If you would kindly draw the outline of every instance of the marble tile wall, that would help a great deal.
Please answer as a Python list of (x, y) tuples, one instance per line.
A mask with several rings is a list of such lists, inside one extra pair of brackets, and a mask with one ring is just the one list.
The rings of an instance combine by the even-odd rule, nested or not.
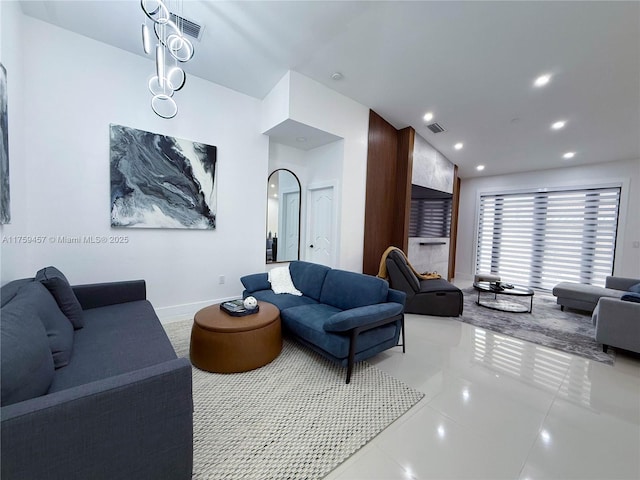
[(454, 171), (454, 164), (452, 163), (424, 139), (416, 133), (414, 143), (413, 162), (412, 183), (426, 187), (450, 193), (453, 193)]
[[(414, 142), (412, 183), (418, 185), (450, 193), (453, 193), (454, 173), (455, 165), (429, 144), (426, 140), (416, 133)], [(419, 272), (436, 271), (446, 278), (448, 273), (449, 249), (449, 238), (416, 238), (410, 237), (407, 255), (410, 262)], [(420, 243), (434, 243), (437, 242), (444, 242), (444, 244), (436, 245), (420, 245)]]
[[(407, 254), (410, 262), (415, 269), (420, 273), (429, 272), (436, 272), (446, 279), (448, 271), (449, 238), (419, 238), (411, 237), (409, 240), (409, 245)], [(428, 243), (425, 245), (419, 245), (422, 243)]]

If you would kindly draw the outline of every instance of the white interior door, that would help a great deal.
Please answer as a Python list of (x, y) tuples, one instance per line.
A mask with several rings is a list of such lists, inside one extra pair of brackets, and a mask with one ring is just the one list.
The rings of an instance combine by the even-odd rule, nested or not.
[(300, 197), (300, 193), (297, 191), (284, 193), (282, 198), (283, 212), (281, 234), (280, 242), (282, 242), (279, 246), (281, 250), (278, 251), (278, 261), (289, 261), (298, 259), (299, 218)]
[(309, 189), (308, 216), (308, 223), (309, 233), (307, 236), (307, 253), (306, 258), (311, 262), (329, 266), (333, 266), (335, 255), (335, 244), (334, 235), (335, 221), (334, 198), (334, 190), (333, 186)]

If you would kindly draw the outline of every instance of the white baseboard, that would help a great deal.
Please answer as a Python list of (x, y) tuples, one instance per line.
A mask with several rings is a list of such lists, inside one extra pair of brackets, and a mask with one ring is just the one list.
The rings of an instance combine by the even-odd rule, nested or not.
[(185, 320), (193, 320), (195, 313), (201, 309), (214, 304), (218, 304), (226, 301), (235, 299), (238, 297), (230, 297), (226, 298), (215, 299), (179, 305), (165, 307), (155, 308), (156, 315), (160, 318), (161, 323), (165, 324)]

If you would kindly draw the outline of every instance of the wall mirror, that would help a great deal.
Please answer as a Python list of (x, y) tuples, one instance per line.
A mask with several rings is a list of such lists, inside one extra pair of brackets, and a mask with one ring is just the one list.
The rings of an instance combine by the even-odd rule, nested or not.
[(277, 169), (269, 175), (268, 182), (266, 248), (266, 263), (285, 262), (299, 259), (300, 223), (300, 196), (301, 188), (299, 180), (294, 173), (286, 169)]

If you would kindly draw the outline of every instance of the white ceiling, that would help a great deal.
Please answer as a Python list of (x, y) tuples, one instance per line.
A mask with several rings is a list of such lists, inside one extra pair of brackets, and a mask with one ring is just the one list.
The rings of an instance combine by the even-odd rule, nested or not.
[[(181, 15), (205, 26), (201, 42), (195, 42), (196, 56), (184, 66), (188, 73), (262, 99), (288, 70), (295, 70), (373, 109), (397, 128), (410, 126), (458, 166), (462, 178), (640, 158), (640, 2), (578, 1), (559, 2), (357, 1), (245, 1), (229, 2), (184, 0)], [(138, 0), (110, 1), (22, 1), (23, 13), (143, 56), (139, 28), (145, 18)], [(421, 116), (429, 110), (447, 131), (436, 135), (427, 130)], [(294, 145), (301, 135), (298, 122), (291, 122), (292, 132), (278, 131), (278, 139)], [(540, 73), (554, 74), (549, 86), (534, 89), (533, 81)], [(568, 121), (564, 130), (551, 131), (550, 124), (559, 119)], [(576, 151), (574, 159), (562, 160), (562, 153)], [(345, 76), (338, 82), (330, 78), (337, 70)], [(483, 173), (475, 171), (476, 164), (487, 165)], [(454, 143), (464, 142), (463, 150), (453, 150)], [(307, 144), (314, 142), (311, 130)]]

